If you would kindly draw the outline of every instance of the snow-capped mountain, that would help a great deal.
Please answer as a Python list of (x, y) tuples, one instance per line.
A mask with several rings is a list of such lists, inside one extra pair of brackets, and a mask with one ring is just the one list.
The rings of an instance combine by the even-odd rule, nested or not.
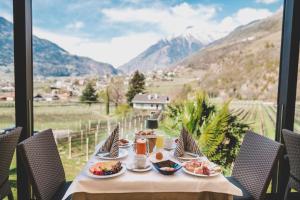
[(127, 63), (119, 67), (119, 69), (126, 73), (131, 73), (137, 70), (142, 71), (140, 72), (145, 72), (162, 69), (166, 68), (188, 56), (192, 54), (200, 49), (204, 46), (209, 43), (208, 39), (202, 42), (193, 34), (189, 27), (188, 27), (186, 31), (180, 35), (162, 39), (148, 48), (143, 52), (136, 57), (131, 60)]

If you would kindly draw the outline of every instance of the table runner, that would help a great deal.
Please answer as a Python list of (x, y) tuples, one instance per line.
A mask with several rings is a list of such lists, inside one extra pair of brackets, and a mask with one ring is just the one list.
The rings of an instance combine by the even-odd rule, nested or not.
[[(221, 193), (231, 195), (241, 196), (242, 194), (241, 190), (229, 182), (222, 174), (214, 177), (197, 177), (187, 174), (181, 170), (170, 176), (166, 176), (159, 173), (154, 168), (148, 172), (140, 173), (132, 172), (127, 170), (124, 174), (114, 178), (108, 179), (95, 179), (91, 178), (86, 175), (89, 167), (96, 162), (101, 161), (93, 155), (84, 168), (75, 179), (67, 191), (63, 199), (74, 193), (89, 193), (93, 194), (118, 193), (152, 193), (171, 192), (197, 193), (204, 192)], [(127, 158), (121, 159), (122, 162), (126, 164), (132, 162), (134, 153), (130, 150)]]

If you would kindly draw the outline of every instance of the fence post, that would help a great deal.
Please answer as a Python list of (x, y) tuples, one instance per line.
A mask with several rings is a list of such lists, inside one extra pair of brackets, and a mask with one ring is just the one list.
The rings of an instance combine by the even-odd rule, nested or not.
[(108, 118), (107, 123), (107, 134), (108, 136), (111, 132), (111, 129), (110, 120)]
[(129, 121), (129, 131), (131, 131), (132, 127), (132, 118), (130, 116)]
[(125, 116), (124, 121), (124, 130), (126, 133), (127, 123), (127, 118)]
[(89, 122), (88, 126), (89, 134), (91, 131), (91, 120), (89, 120), (88, 124)]
[(69, 153), (68, 158), (71, 159), (72, 158), (71, 145), (72, 147), (71, 136), (68, 137), (69, 149)]
[(86, 141), (86, 161), (90, 160), (89, 159), (89, 139), (87, 136)]
[(95, 151), (98, 143), (98, 141), (97, 143), (98, 137), (98, 132), (99, 128), (98, 125), (97, 125), (95, 133)]
[(121, 138), (124, 138), (124, 128), (122, 126), (121, 131)]
[(83, 130), (81, 130), (81, 151), (83, 151)]

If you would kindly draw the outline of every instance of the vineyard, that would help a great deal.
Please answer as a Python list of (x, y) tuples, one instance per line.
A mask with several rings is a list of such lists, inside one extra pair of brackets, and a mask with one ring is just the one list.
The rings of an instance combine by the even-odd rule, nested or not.
[(275, 103), (256, 101), (235, 101), (231, 103), (231, 108), (234, 112), (239, 114), (241, 119), (245, 122), (249, 124), (251, 129), (252, 130), (257, 133), (261, 134), (272, 139), (275, 139), (276, 117), (277, 107)]

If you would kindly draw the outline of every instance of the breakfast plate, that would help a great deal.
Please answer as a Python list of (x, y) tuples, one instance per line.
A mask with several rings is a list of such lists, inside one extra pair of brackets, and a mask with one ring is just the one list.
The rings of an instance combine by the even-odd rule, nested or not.
[(134, 164), (132, 163), (128, 163), (130, 164), (126, 164), (127, 169), (134, 172), (146, 172), (152, 170), (152, 167), (150, 163), (147, 163), (146, 167), (144, 168), (139, 169), (141, 168), (135, 168)]
[(102, 162), (99, 162), (89, 167), (86, 171), (87, 176), (98, 179), (104, 179), (116, 177), (121, 175), (125, 173), (126, 171), (126, 166), (120, 162), (106, 161)]
[(207, 160), (203, 159), (198, 159), (200, 160), (193, 160), (185, 162), (182, 164), (184, 172), (191, 175), (201, 177), (211, 177), (219, 175), (222, 171), (220, 167), (217, 165)]
[(217, 176), (221, 174), (221, 172), (212, 173), (208, 175), (203, 174), (199, 174), (189, 171), (184, 167), (181, 169), (186, 173), (194, 176), (203, 177), (212, 177)]
[(99, 153), (95, 155), (96, 158), (106, 160), (115, 160), (124, 158), (128, 156), (128, 151), (125, 149), (120, 148), (119, 150), (119, 154), (118, 157), (109, 157), (109, 152), (105, 153)]

